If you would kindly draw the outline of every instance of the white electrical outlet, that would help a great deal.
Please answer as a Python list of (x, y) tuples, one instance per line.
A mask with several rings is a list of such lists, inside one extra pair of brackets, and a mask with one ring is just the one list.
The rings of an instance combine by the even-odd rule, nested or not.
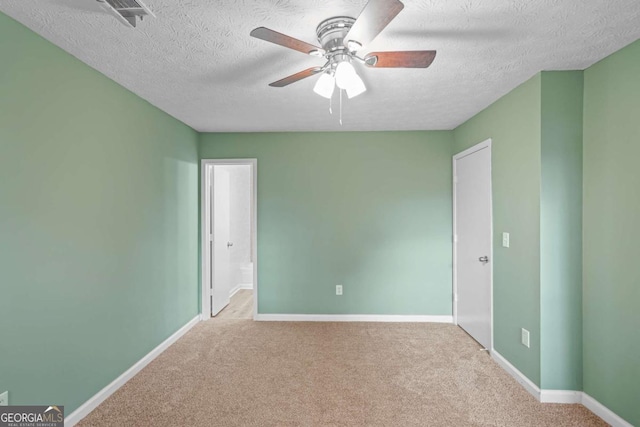
[(523, 328), (521, 330), (521, 340), (522, 344), (528, 348), (530, 348), (530, 335), (529, 331)]
[(9, 397), (8, 394), (10, 392), (6, 391), (1, 394), (0, 395), (0, 406), (8, 406)]
[(336, 295), (342, 295), (343, 293), (343, 286), (341, 285), (336, 285)]
[(502, 235), (502, 246), (506, 248), (508, 248), (510, 245), (510, 236), (508, 232), (503, 232)]

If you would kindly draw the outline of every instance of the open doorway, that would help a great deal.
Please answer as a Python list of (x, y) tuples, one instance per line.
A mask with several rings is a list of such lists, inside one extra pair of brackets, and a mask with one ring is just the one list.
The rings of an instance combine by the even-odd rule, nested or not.
[(253, 319), (257, 311), (257, 260), (256, 239), (257, 231), (256, 190), (257, 182), (256, 175), (257, 163), (256, 159), (202, 159), (202, 300), (201, 309), (203, 320), (212, 317), (238, 318)]

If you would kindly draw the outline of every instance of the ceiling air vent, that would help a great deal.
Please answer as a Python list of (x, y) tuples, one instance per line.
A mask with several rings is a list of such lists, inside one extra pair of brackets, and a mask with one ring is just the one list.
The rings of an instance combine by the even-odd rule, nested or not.
[(139, 17), (141, 21), (144, 16), (149, 15), (155, 17), (155, 16), (151, 10), (139, 0), (97, 0), (103, 7), (116, 15), (124, 24), (132, 27), (136, 27), (136, 18)]

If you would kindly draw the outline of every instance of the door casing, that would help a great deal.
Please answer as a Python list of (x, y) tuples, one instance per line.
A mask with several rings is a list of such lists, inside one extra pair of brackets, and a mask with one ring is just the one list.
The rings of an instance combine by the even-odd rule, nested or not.
[(251, 248), (253, 267), (253, 319), (256, 320), (258, 305), (258, 289), (259, 285), (257, 247), (257, 159), (252, 158), (244, 159), (202, 159), (200, 167), (201, 173), (200, 185), (201, 189), (201, 303), (200, 311), (202, 320), (207, 320), (211, 318), (211, 291), (210, 287), (212, 274), (211, 256), (209, 240), (212, 233), (211, 227), (213, 215), (211, 208), (212, 184), (209, 173), (215, 165), (245, 165), (250, 166), (251, 172)]

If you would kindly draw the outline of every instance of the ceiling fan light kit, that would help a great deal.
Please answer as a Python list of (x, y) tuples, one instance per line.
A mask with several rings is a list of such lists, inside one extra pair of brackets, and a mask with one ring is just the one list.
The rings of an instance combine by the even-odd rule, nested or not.
[(251, 36), (314, 56), (326, 58), (326, 63), (321, 67), (315, 67), (302, 71), (270, 84), (274, 87), (282, 87), (319, 73), (321, 74), (314, 87), (314, 92), (331, 100), (336, 85), (341, 93), (343, 89), (351, 99), (365, 92), (366, 86), (351, 62), (357, 62), (369, 68), (427, 68), (434, 60), (436, 51), (371, 52), (363, 58), (356, 53), (373, 40), (397, 15), (405, 6), (398, 0), (370, 0), (357, 19), (344, 16), (332, 17), (321, 22), (316, 29), (317, 38), (321, 48), (264, 27), (256, 28), (251, 32)]

